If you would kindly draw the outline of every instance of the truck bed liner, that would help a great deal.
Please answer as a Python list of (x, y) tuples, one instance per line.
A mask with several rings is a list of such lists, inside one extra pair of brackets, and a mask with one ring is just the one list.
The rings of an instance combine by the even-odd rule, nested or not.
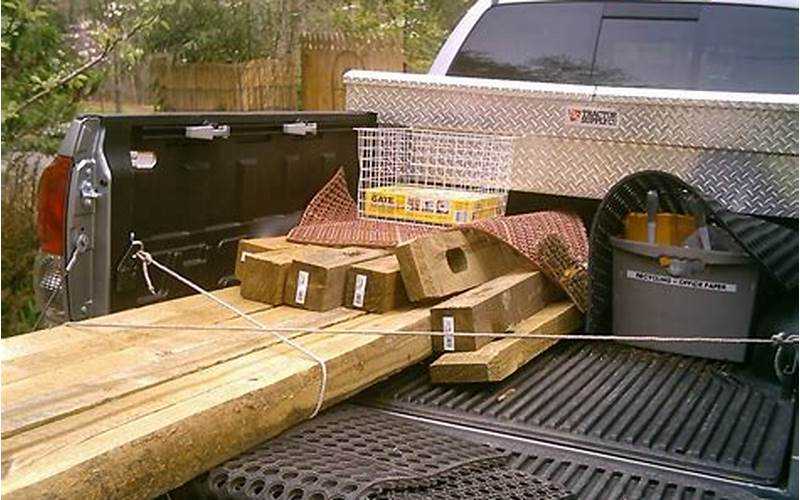
[(670, 354), (658, 353), (618, 344), (562, 342), (501, 383), (474, 385), (432, 385), (423, 366), (408, 370), (371, 390), (360, 401), (368, 405), (523, 437), (564, 444), (654, 463), (764, 484), (778, 484), (791, 434), (795, 403), (782, 397), (778, 388), (742, 373), (733, 365)]
[[(369, 480), (375, 480), (394, 462), (420, 463), (423, 471), (434, 474), (440, 482), (447, 479), (436, 469), (452, 460), (452, 455), (488, 456), (484, 450), (495, 450), (496, 455), (506, 457), (503, 467), (529, 474), (554, 491), (567, 491), (580, 500), (617, 498), (636, 499), (662, 499), (685, 498), (712, 500), (786, 497), (777, 489), (763, 488), (749, 491), (738, 484), (700, 475), (643, 465), (605, 455), (591, 453), (457, 425), (344, 403), (326, 414), (213, 469), (173, 493), (173, 498), (295, 498), (285, 493), (291, 490), (300, 498), (313, 498), (314, 484), (303, 479), (310, 474), (319, 482), (328, 480), (331, 487), (318, 494), (318, 498), (355, 498), (359, 489), (352, 487), (355, 470), (352, 458), (360, 442), (369, 443), (370, 452), (355, 462), (373, 463), (366, 468)], [(460, 479), (441, 486), (459, 490)], [(484, 484), (484, 494), (499, 492)], [(471, 442), (486, 446), (465, 447), (462, 442)], [(403, 481), (419, 482), (421, 476)], [(248, 491), (256, 486), (260, 491), (256, 493)], [(294, 474), (280, 474), (285, 470)], [(442, 443), (449, 443), (444, 450)]]

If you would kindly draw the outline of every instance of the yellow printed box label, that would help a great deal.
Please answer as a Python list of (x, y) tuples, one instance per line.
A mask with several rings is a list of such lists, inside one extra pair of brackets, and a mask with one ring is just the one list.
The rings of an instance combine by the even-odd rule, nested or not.
[(470, 192), (447, 189), (427, 188), (412, 186), (395, 185), (366, 189), (364, 196), (364, 213), (368, 216), (387, 218), (416, 222), (448, 225), (459, 224), (501, 215), (503, 208), (503, 195)]

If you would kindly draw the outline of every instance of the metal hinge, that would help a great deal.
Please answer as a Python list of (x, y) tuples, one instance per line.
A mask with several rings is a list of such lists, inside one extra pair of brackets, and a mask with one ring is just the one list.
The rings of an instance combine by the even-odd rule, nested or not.
[(210, 125), (192, 126), (186, 127), (186, 138), (205, 140), (212, 140), (216, 138), (228, 138), (230, 135), (230, 127), (227, 125), (216, 125), (208, 124)]
[(94, 175), (95, 161), (88, 159), (84, 159), (79, 162), (77, 166), (78, 184), (78, 188), (82, 205), (86, 208), (92, 210), (94, 207), (94, 202), (105, 193), (97, 189), (93, 179)]
[(304, 136), (308, 134), (315, 135), (317, 132), (317, 124), (314, 122), (296, 122), (292, 123), (287, 123), (283, 124), (283, 131), (285, 134), (294, 135)]

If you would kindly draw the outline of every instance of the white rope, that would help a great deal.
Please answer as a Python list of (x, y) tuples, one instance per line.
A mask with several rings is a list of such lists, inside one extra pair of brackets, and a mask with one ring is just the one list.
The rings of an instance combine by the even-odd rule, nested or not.
[(218, 298), (190, 280), (155, 260), (150, 253), (144, 251), (142, 243), (135, 240), (131, 245), (138, 245), (140, 249), (132, 256), (142, 261), (143, 271), (146, 283), (151, 292), (156, 293), (149, 275), (148, 266), (152, 265), (221, 306), (233, 312), (255, 326), (257, 328), (251, 330), (271, 333), (281, 341), (306, 355), (319, 364), (321, 371), (320, 389), (315, 408), (309, 418), (315, 417), (323, 406), (328, 380), (327, 367), (324, 360), (308, 349), (286, 337), (282, 335), (276, 330), (268, 327), (234, 306)]
[(632, 336), (580, 334), (557, 334), (477, 332), (455, 332), (451, 334), (439, 331), (414, 330), (400, 331), (365, 329), (346, 329), (303, 327), (277, 327), (267, 326), (258, 328), (218, 325), (184, 325), (180, 324), (160, 325), (117, 323), (84, 323), (68, 322), (65, 326), (96, 328), (165, 330), (257, 332), (314, 333), (337, 335), (379, 335), (402, 336), (429, 336), (442, 337), (448, 335), (456, 337), (481, 337), (521, 339), (540, 339), (585, 341), (646, 342), (680, 343), (691, 342), (730, 344), (798, 344), (798, 335), (785, 336), (775, 335), (770, 338), (694, 337)]

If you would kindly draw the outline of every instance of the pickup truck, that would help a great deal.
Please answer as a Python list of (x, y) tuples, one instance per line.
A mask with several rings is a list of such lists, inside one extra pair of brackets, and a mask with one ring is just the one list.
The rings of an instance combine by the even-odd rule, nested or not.
[[(150, 293), (137, 266), (124, 257), (134, 239), (141, 240), (157, 259), (210, 290), (236, 284), (233, 272), (238, 240), (252, 236), (285, 234), (297, 221), (308, 201), (341, 165), (355, 193), (358, 176), (356, 128), (390, 124), (524, 134), (522, 159), (516, 161), (507, 213), (555, 209), (579, 213), (588, 226), (601, 198), (624, 175), (645, 169), (670, 171), (732, 211), (756, 216), (798, 230), (798, 4), (796, 0), (635, 2), (478, 0), (453, 30), (426, 76), (356, 71), (346, 74), (348, 112), (177, 113), (77, 117), (71, 124), (54, 161), (41, 175), (37, 223), (41, 247), (34, 275), (38, 296), (49, 323), (84, 319), (190, 293), (187, 288), (166, 278), (155, 281), (156, 295)], [(773, 353), (750, 352), (744, 364), (721, 367), (707, 360), (675, 357), (654, 361), (642, 350), (603, 343), (559, 346), (501, 384), (442, 388), (428, 383), (424, 370), (411, 369), (369, 391), (355, 403), (372, 412), (386, 412), (512, 451), (518, 468), (566, 487), (579, 498), (798, 498), (797, 387), (785, 389), (772, 372)], [(797, 290), (756, 311), (753, 335), (768, 336), (781, 331), (797, 333)], [(571, 417), (551, 418), (532, 395), (558, 382), (564, 401), (581, 401)], [(692, 377), (699, 369), (716, 374), (702, 383)], [(670, 398), (660, 392), (664, 386), (684, 393)], [(593, 399), (583, 390), (591, 384), (593, 393), (607, 396)], [(572, 123), (574, 115), (592, 118)]]

